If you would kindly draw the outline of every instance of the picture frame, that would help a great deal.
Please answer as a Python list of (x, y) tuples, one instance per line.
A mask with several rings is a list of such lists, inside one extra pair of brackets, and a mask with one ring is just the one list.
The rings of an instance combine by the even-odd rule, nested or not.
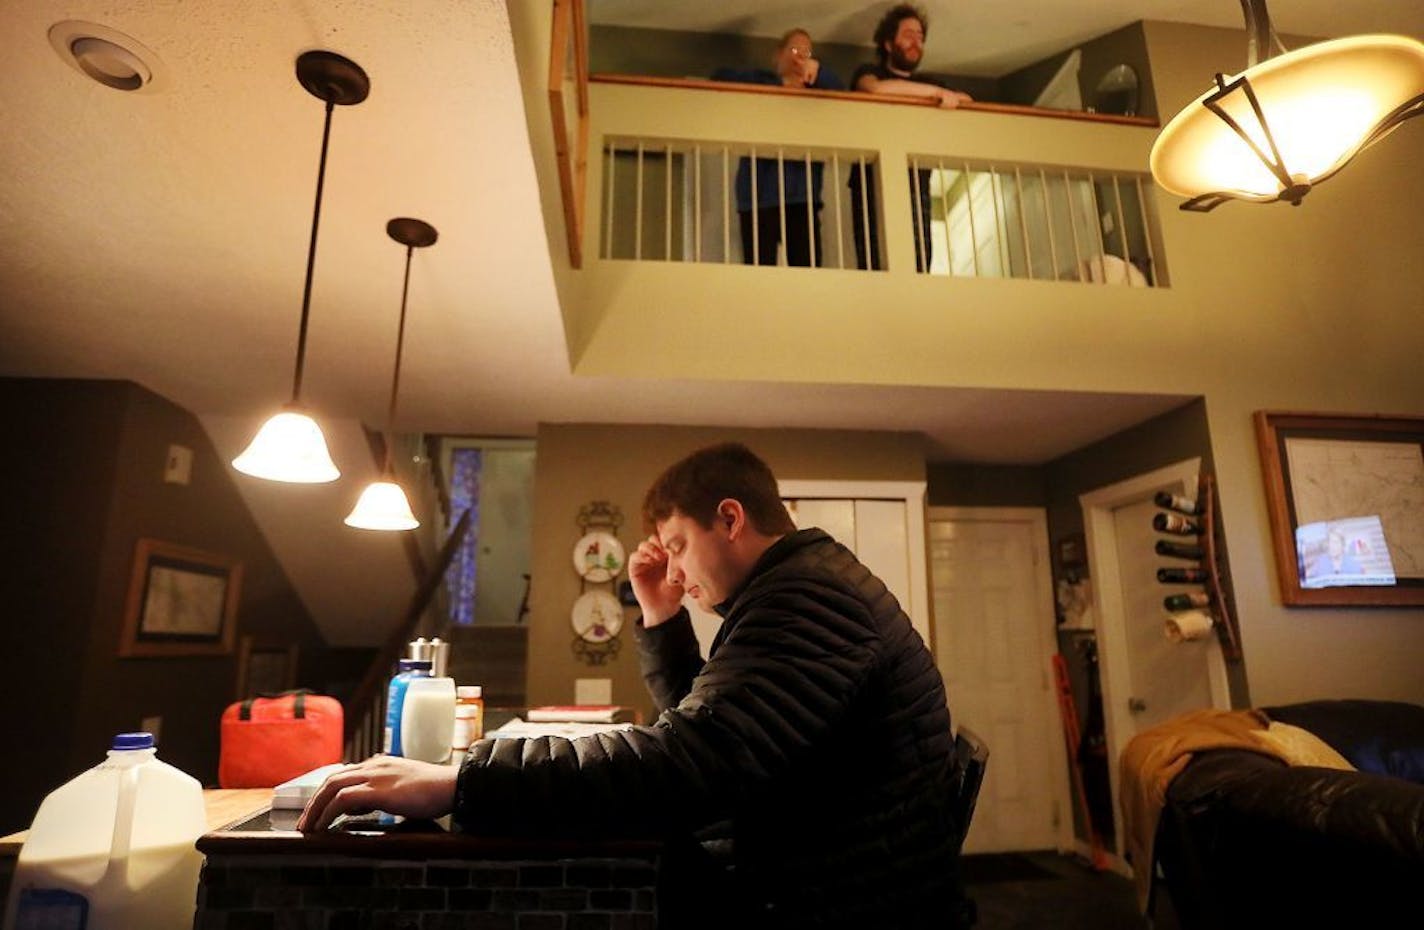
[(273, 694), (291, 690), (296, 687), (299, 646), (296, 642), (282, 642), (259, 639), (251, 635), (244, 635), (239, 639), (237, 670), (235, 690), (235, 701), (266, 694)]
[(1086, 569), (1086, 543), (1085, 532), (1076, 532), (1061, 537), (1058, 542), (1059, 566), (1064, 569)]
[[(1263, 474), (1274, 555), (1283, 604), (1291, 606), (1424, 606), (1424, 417), (1269, 411), (1256, 411), (1254, 421)], [(1347, 571), (1360, 573), (1360, 584), (1349, 574), (1331, 575), (1325, 552), (1327, 534), (1342, 537), (1335, 549), (1335, 571), (1340, 572), (1341, 548), (1357, 561)], [(1347, 542), (1334, 527), (1374, 526), (1374, 539), (1363, 529)], [(1386, 582), (1386, 567), (1393, 583)]]
[(136, 544), (125, 607), (124, 621), (118, 652), (119, 657), (228, 655), (233, 652), (239, 595), (243, 572), (242, 562), (226, 556), (155, 539), (141, 538)]

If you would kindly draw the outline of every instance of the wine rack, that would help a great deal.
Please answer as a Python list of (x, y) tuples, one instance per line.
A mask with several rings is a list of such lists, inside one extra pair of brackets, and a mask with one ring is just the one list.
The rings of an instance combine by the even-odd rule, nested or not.
[[(1198, 493), (1195, 502), (1175, 500), (1163, 501), (1159, 495), (1158, 505), (1174, 512), (1158, 515), (1154, 522), (1155, 530), (1182, 535), (1194, 534), (1199, 542), (1194, 546), (1160, 541), (1157, 547), (1157, 553), (1183, 558), (1200, 557), (1199, 568), (1166, 568), (1158, 570), (1158, 580), (1164, 583), (1186, 583), (1202, 585), (1208, 603), (1184, 605), (1180, 602), (1191, 595), (1170, 595), (1164, 599), (1164, 606), (1170, 611), (1195, 608), (1209, 612), (1212, 618), (1212, 626), (1221, 642), (1225, 657), (1230, 661), (1239, 661), (1241, 657), (1238, 628), (1225, 594), (1223, 554), (1219, 542), (1214, 483), (1210, 474), (1201, 474), (1198, 481)], [(1178, 507), (1179, 503), (1185, 506), (1195, 504), (1190, 512)]]

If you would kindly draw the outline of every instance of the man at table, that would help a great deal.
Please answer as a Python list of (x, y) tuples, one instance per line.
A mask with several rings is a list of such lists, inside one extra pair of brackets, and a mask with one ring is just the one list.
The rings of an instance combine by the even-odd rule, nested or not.
[[(883, 928), (905, 930), (962, 926), (963, 894), (957, 870), (961, 827), (951, 809), (952, 741), (944, 688), (932, 656), (887, 588), (846, 549), (817, 528), (797, 531), (781, 500), (771, 469), (743, 445), (727, 444), (702, 449), (670, 467), (651, 487), (644, 502), (644, 523), (654, 531), (629, 558), (630, 579), (643, 613), (637, 628), (645, 679), (661, 713), (655, 724), (576, 739), (483, 740), (474, 744), (460, 770), (379, 756), (330, 778), (303, 814), (301, 829), (323, 830), (338, 813), (374, 810), (435, 817), (450, 810), (466, 832), (550, 836), (687, 836), (715, 822), (731, 822), (731, 861), (676, 884), (693, 898), (693, 912), (709, 926)], [(725, 618), (705, 663), (700, 655), (683, 596)], [(688, 900), (659, 901), (664, 914)]]

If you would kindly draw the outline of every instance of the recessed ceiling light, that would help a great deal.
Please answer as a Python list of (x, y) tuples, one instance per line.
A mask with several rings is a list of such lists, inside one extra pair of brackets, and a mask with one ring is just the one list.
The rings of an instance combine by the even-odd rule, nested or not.
[(48, 34), (51, 45), (66, 63), (91, 79), (108, 87), (123, 91), (154, 91), (164, 87), (166, 73), (157, 55), (135, 39), (110, 28), (81, 21), (63, 21), (51, 27)]

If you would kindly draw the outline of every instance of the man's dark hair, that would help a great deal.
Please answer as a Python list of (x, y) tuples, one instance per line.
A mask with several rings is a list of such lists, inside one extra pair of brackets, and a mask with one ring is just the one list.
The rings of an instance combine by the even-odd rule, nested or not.
[(706, 530), (712, 526), (719, 503), (726, 499), (735, 499), (741, 504), (753, 528), (764, 535), (780, 535), (794, 532), (796, 528), (781, 499), (775, 478), (769, 466), (741, 443), (725, 443), (701, 449), (667, 468), (648, 490), (643, 503), (643, 518), (646, 531), (655, 532), (658, 523), (667, 519), (676, 511), (694, 520)]
[(927, 38), (929, 24), (926, 14), (921, 8), (909, 3), (902, 3), (896, 5), (886, 12), (877, 25), (873, 37), (876, 53), (879, 61), (883, 64), (888, 55), (884, 45), (895, 38), (900, 23), (907, 18), (917, 19), (923, 33)]

